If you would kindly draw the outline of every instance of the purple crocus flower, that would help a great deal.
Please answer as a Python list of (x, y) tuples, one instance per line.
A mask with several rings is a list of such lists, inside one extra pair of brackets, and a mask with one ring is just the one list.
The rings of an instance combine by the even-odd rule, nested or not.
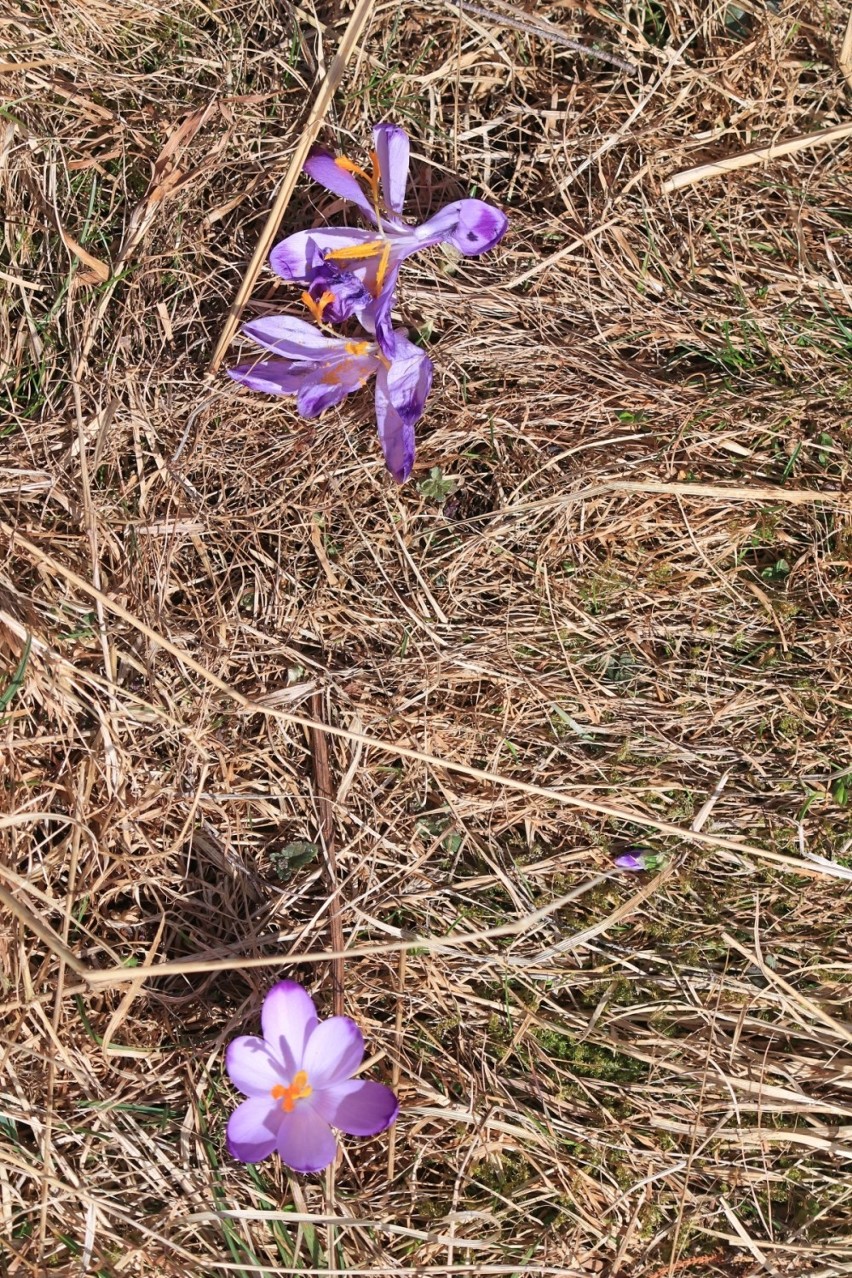
[(404, 329), (395, 333), (395, 355), (388, 359), (372, 337), (360, 341), (322, 332), (304, 320), (280, 314), (251, 321), (243, 327), (244, 334), (272, 353), (275, 357), (246, 362), (229, 371), (230, 377), (253, 390), (280, 395), (295, 394), (298, 411), (305, 418), (314, 418), (364, 384), (372, 374), (376, 374), (375, 403), (378, 432), (387, 468), (398, 483), (404, 483), (412, 471), (415, 453), (414, 425), (422, 414), (431, 385), (433, 367), (429, 356), (409, 341)]
[[(273, 248), (269, 262), (282, 278), (307, 283), (313, 295), (317, 271), (332, 265), (356, 276), (368, 293), (368, 299), (345, 298), (326, 280), (321, 293), (329, 293), (338, 314), (358, 314), (375, 335), (384, 354), (393, 356), (396, 336), (390, 317), (400, 263), (420, 249), (447, 242), (466, 256), (477, 256), (497, 245), (507, 229), (507, 218), (499, 209), (479, 199), (463, 199), (450, 203), (420, 225), (408, 225), (402, 217), (409, 168), (409, 139), (403, 128), (385, 123), (374, 127), (371, 174), (342, 155), (335, 157), (317, 150), (305, 163), (305, 172), (335, 194), (357, 205), (373, 229), (334, 227), (297, 232)], [(369, 195), (358, 181), (365, 182)]]
[(313, 1001), (298, 983), (283, 980), (272, 987), (265, 997), (261, 1014), (263, 1037), (240, 1037), (230, 1043), (226, 1052), (226, 1068), (232, 1084), (247, 1097), (232, 1114), (227, 1124), (227, 1146), (231, 1155), (242, 1162), (257, 1163), (276, 1150), (284, 1164), (299, 1172), (317, 1172), (329, 1165), (337, 1153), (337, 1142), (331, 1127), (353, 1136), (373, 1136), (387, 1129), (397, 1118), (399, 1107), (395, 1094), (383, 1084), (352, 1078), (362, 1061), (365, 1046), (359, 1027), (347, 1017), (334, 1017), (319, 1023)]

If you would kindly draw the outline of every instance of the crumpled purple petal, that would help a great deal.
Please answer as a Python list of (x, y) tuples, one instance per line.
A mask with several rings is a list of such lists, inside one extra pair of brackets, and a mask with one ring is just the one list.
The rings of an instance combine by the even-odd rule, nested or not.
[(375, 213), (369, 199), (362, 189), (356, 176), (340, 165), (336, 161), (328, 152), (318, 149), (308, 158), (302, 170), (332, 193), (357, 205), (368, 219), (375, 224)]
[(318, 1024), (318, 1020), (314, 1003), (303, 987), (296, 982), (284, 980), (272, 986), (264, 999), (261, 1016), (264, 1040), (273, 1052), (279, 1056), (289, 1078), (300, 1069), (308, 1039)]
[(230, 1116), (226, 1131), (226, 1139), (228, 1150), (232, 1157), (244, 1162), (253, 1163), (266, 1158), (276, 1148), (283, 1112), (271, 1099), (251, 1098), (239, 1105)]
[(413, 231), (416, 242), (416, 249), (410, 249), (406, 256), (417, 249), (444, 242), (452, 244), (458, 251), (467, 256), (478, 256), (493, 248), (502, 238), (508, 226), (508, 218), (498, 208), (478, 199), (462, 199), (446, 206)]
[(283, 1114), (277, 1137), (277, 1148), (281, 1161), (298, 1172), (307, 1173), (321, 1171), (333, 1161), (337, 1152), (337, 1142), (327, 1122), (310, 1102), (298, 1103), (291, 1113)]
[(349, 1078), (359, 1067), (363, 1058), (364, 1048), (363, 1035), (355, 1022), (346, 1017), (335, 1016), (319, 1024), (308, 1041), (302, 1065), (316, 1094), (329, 1085)]
[[(339, 324), (373, 304), (373, 298), (357, 275), (351, 271), (341, 271), (332, 263), (323, 263), (314, 272), (308, 284), (307, 292), (315, 303), (323, 302), (323, 319), (325, 323)], [(329, 294), (334, 298), (330, 302), (326, 300)]]
[(373, 134), (373, 144), (379, 160), (383, 198), (388, 208), (398, 215), (402, 213), (408, 177), (410, 146), (408, 136), (402, 128), (389, 124), (381, 124), (374, 127)]
[(264, 1039), (252, 1035), (233, 1039), (226, 1049), (225, 1062), (228, 1075), (233, 1085), (247, 1097), (264, 1097), (268, 1100), (273, 1086), (289, 1082), (279, 1058), (272, 1053)]
[(385, 1085), (367, 1080), (351, 1079), (325, 1088), (311, 1100), (316, 1110), (334, 1127), (352, 1136), (372, 1136), (384, 1131), (395, 1121), (399, 1111), (399, 1103), (394, 1093)]

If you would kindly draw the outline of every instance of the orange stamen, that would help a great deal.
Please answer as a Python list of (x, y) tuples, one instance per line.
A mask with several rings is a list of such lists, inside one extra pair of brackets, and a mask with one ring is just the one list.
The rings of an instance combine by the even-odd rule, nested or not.
[(350, 341), (345, 344), (346, 353), (356, 356), (362, 356), (368, 353), (370, 348), (371, 343), (364, 341), (360, 342)]
[(371, 165), (371, 174), (368, 180), (370, 184), (374, 205), (378, 217), (379, 214), (379, 196), (380, 168), (378, 153), (372, 149), (370, 153)]
[(364, 180), (370, 187), (373, 205), (378, 223), (381, 228), (381, 219), (379, 187), (381, 175), (378, 154), (374, 150), (370, 152), (371, 172), (367, 173), (365, 169), (343, 155), (335, 158), (335, 164), (342, 169)]
[(362, 178), (372, 185), (372, 177), (360, 166), (346, 157), (341, 155), (335, 158), (335, 164), (344, 170)]
[(299, 1071), (294, 1076), (290, 1085), (286, 1087), (281, 1084), (276, 1084), (271, 1090), (272, 1099), (281, 1101), (284, 1112), (291, 1113), (297, 1100), (309, 1097), (314, 1089), (308, 1084), (308, 1077), (306, 1071)]
[(301, 299), (303, 303), (313, 316), (318, 324), (322, 324), (323, 320), (323, 314), (327, 306), (335, 300), (334, 292), (324, 291), (317, 302), (313, 300), (307, 290), (301, 294)]

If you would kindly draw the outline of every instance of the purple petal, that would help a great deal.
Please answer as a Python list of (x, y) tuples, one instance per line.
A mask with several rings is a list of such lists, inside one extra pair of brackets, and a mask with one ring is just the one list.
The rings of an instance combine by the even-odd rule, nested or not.
[(307, 1045), (303, 1061), (303, 1067), (315, 1092), (331, 1084), (348, 1079), (359, 1067), (363, 1058), (364, 1048), (363, 1036), (355, 1022), (348, 1018), (337, 1016), (320, 1023), (311, 1035)]
[(227, 1148), (232, 1157), (241, 1161), (251, 1163), (260, 1161), (272, 1153), (276, 1146), (284, 1113), (280, 1106), (270, 1099), (251, 1098), (243, 1102), (232, 1114), (227, 1124), (226, 1135)]
[(316, 417), (328, 408), (339, 403), (348, 395), (363, 385), (375, 369), (377, 362), (374, 356), (362, 356), (346, 358), (328, 362), (305, 378), (298, 394), (297, 405), (299, 413), (307, 419)]
[(272, 1053), (281, 1060), (288, 1077), (301, 1070), (307, 1040), (318, 1023), (314, 1002), (300, 984), (292, 981), (281, 981), (272, 986), (264, 1000), (261, 1017), (264, 1038)]
[(281, 1063), (270, 1050), (263, 1038), (252, 1036), (235, 1038), (227, 1047), (225, 1057), (226, 1070), (233, 1085), (247, 1097), (264, 1097), (268, 1100), (273, 1087), (290, 1082)]
[(277, 1138), (277, 1149), (282, 1162), (298, 1172), (308, 1173), (322, 1170), (332, 1162), (337, 1152), (337, 1143), (327, 1121), (308, 1102), (297, 1102), (292, 1112), (282, 1116)]
[(273, 315), (252, 320), (243, 327), (243, 334), (275, 354), (288, 356), (292, 359), (309, 362), (323, 361), (331, 354), (344, 351), (345, 339), (323, 335), (313, 324), (289, 315)]
[(373, 131), (373, 144), (379, 160), (383, 197), (386, 205), (397, 214), (402, 214), (408, 176), (410, 146), (408, 136), (402, 128), (388, 124), (376, 125)]
[(375, 402), (378, 433), (387, 468), (398, 485), (404, 483), (411, 474), (415, 457), (415, 436), (413, 422), (405, 423), (390, 401), (388, 391), (386, 370), (382, 367), (377, 374)]
[(294, 366), (293, 361), (280, 359), (259, 359), (236, 366), (227, 371), (229, 377), (252, 390), (272, 394), (295, 394), (303, 382), (308, 365), (303, 364)]
[(314, 272), (324, 264), (324, 255), (329, 251), (365, 244), (376, 239), (376, 231), (357, 228), (334, 227), (297, 232), (275, 246), (270, 254), (270, 265), (277, 274), (286, 280), (305, 282), (311, 281)]
[(422, 350), (409, 341), (403, 329), (395, 333), (396, 347), (395, 356), (385, 374), (383, 384), (387, 389), (388, 398), (403, 422), (411, 426), (422, 416), (432, 381), (433, 363)]
[(451, 243), (458, 251), (467, 256), (477, 256), (493, 248), (504, 235), (509, 221), (500, 209), (476, 199), (464, 199), (448, 205), (413, 231), (419, 247), (445, 242)]
[(304, 166), (304, 172), (334, 194), (357, 205), (368, 219), (375, 224), (376, 216), (369, 198), (362, 189), (356, 176), (338, 163), (327, 151), (317, 151), (309, 157)]
[(322, 1089), (311, 1098), (311, 1103), (331, 1125), (350, 1135), (357, 1136), (373, 1136), (385, 1130), (395, 1121), (399, 1111), (399, 1103), (394, 1093), (387, 1087), (379, 1083), (357, 1079), (352, 1079)]

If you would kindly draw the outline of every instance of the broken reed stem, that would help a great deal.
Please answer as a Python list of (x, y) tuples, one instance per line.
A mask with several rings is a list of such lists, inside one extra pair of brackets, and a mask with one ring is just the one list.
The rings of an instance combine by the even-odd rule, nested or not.
[(306, 160), (320, 129), (335, 92), (342, 79), (348, 62), (372, 14), (374, 0), (359, 0), (347, 26), (336, 53), (323, 80), (295, 148), (287, 171), (234, 301), (228, 313), (210, 363), (209, 373), (216, 372), (237, 328), (244, 307), (265, 261)]
[(319, 838), (325, 862), (325, 874), (329, 896), (329, 926), (331, 949), (338, 955), (331, 962), (334, 1015), (344, 1015), (344, 960), (342, 956), (344, 941), (341, 904), (337, 871), (334, 808), (334, 799), (329, 762), (328, 742), (325, 730), (322, 693), (316, 691), (311, 696), (311, 715), (315, 722), (309, 730), (319, 819)]
[(841, 50), (838, 56), (838, 63), (846, 81), (850, 89), (852, 89), (852, 9), (850, 13)]
[(810, 147), (828, 144), (852, 136), (852, 121), (823, 130), (739, 154), (717, 162), (697, 166), (674, 175), (663, 183), (662, 190), (665, 195), (711, 178), (786, 156), (792, 155)]

